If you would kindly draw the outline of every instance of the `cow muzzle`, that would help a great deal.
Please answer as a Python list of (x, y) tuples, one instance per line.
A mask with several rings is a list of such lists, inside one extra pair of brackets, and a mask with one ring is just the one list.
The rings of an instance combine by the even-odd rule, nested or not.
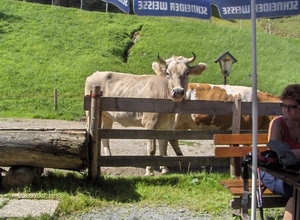
[(185, 97), (185, 90), (182, 88), (173, 88), (171, 92), (170, 91), (170, 96), (173, 100), (174, 101), (182, 101)]

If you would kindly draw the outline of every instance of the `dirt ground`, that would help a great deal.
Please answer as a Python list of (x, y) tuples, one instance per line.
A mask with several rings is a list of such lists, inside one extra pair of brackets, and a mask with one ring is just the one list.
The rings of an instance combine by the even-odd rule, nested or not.
[[(60, 120), (31, 119), (10, 118), (0, 118), (0, 130), (14, 129), (19, 130), (19, 129), (32, 130), (39, 129), (50, 130), (73, 129), (85, 129), (85, 122), (68, 121)], [(110, 142), (110, 146), (112, 155), (146, 155), (146, 141), (144, 140), (133, 139), (133, 140), (128, 139), (124, 140), (116, 139), (112, 139)], [(214, 147), (212, 141), (212, 140), (191, 141), (185, 140), (179, 142), (182, 151), (184, 155), (189, 156), (211, 156), (215, 153), (213, 151)], [(129, 167), (101, 167), (101, 173), (111, 175), (118, 175), (122, 176), (131, 175), (135, 175), (139, 176), (145, 174), (145, 168)], [(140, 128), (132, 127), (126, 128), (118, 124), (119, 123), (114, 123), (113, 128), (118, 129), (142, 129)], [(169, 144), (168, 149), (168, 155), (172, 156), (176, 155), (171, 146)], [(156, 175), (160, 175), (159, 166), (156, 166), (154, 174)], [(156, 154), (159, 155), (158, 148)], [(103, 151), (101, 155), (104, 155)]]

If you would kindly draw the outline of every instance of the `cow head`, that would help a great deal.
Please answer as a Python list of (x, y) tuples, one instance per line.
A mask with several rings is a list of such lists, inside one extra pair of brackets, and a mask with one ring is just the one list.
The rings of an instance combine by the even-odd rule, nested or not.
[(187, 88), (188, 82), (188, 75), (201, 75), (206, 69), (207, 65), (204, 63), (200, 63), (195, 66), (190, 67), (190, 63), (192, 63), (196, 58), (196, 56), (193, 52), (193, 57), (189, 58), (186, 58), (182, 56), (173, 56), (171, 58), (164, 60), (158, 54), (158, 59), (159, 63), (155, 62), (152, 64), (152, 68), (156, 74), (162, 76), (166, 76), (168, 80), (168, 85), (170, 89), (170, 97), (175, 101), (182, 101), (185, 97), (185, 93)]

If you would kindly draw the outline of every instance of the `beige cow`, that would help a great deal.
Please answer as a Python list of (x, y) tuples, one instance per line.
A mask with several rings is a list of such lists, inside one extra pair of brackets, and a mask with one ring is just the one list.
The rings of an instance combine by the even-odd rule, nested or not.
[[(174, 56), (165, 60), (158, 56), (159, 68), (164, 68), (163, 74), (157, 75), (137, 75), (113, 72), (108, 71), (102, 72), (97, 72), (86, 78), (85, 89), (85, 95), (88, 95), (92, 89), (93, 85), (101, 85), (102, 95), (106, 97), (122, 97), (171, 99), (178, 102), (184, 100), (188, 83), (188, 75), (201, 75), (206, 69), (206, 63), (201, 63), (192, 67), (189, 66), (196, 58), (195, 54), (190, 58), (186, 58), (182, 56)], [(175, 129), (175, 114), (171, 113), (154, 113), (132, 112), (103, 112), (102, 117), (102, 129), (111, 129), (114, 120), (124, 126), (140, 126), (149, 129)], [(156, 151), (156, 147), (155, 140), (147, 140), (147, 155), (155, 155)], [(158, 140), (160, 155), (167, 156), (167, 140)], [(102, 145), (106, 155), (111, 155), (109, 143), (109, 139), (102, 139)], [(153, 167), (147, 166), (146, 169), (146, 175), (153, 175)], [(169, 169), (165, 166), (161, 166), (162, 173), (167, 173)]]

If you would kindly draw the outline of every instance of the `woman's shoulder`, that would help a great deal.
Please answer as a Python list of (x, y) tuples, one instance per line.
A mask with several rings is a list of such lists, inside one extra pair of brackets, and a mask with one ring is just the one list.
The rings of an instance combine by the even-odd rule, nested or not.
[(270, 128), (280, 131), (285, 130), (287, 130), (287, 125), (286, 125), (284, 117), (280, 116), (279, 116), (277, 117), (276, 117), (271, 121), (269, 127), (270, 125)]
[(283, 124), (285, 120), (284, 119), (282, 116), (278, 116), (274, 118), (273, 118), (271, 122), (269, 123), (274, 124), (275, 123), (276, 124), (280, 124), (281, 126), (282, 122)]

